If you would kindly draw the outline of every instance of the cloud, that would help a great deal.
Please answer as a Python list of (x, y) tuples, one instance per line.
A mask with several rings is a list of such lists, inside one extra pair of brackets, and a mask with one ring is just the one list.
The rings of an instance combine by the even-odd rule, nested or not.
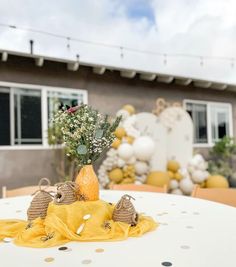
[[(170, 56), (176, 53), (180, 54), (201, 55), (205, 57), (217, 56), (236, 57), (236, 15), (236, 1), (232, 0), (137, 0), (98, 0), (53, 0), (49, 1), (43, 0), (36, 4), (35, 0), (0, 0), (0, 22), (15, 25), (38, 29), (67, 36), (73, 36), (80, 39), (102, 43), (118, 45), (118, 48), (110, 48), (83, 43), (69, 42), (63, 39), (6, 28), (0, 27), (0, 48), (29, 52), (29, 39), (34, 39), (36, 53), (59, 57), (75, 58), (77, 53), (83, 61), (110, 65), (183, 76), (188, 76), (232, 83), (236, 83), (235, 69), (230, 60), (214, 59), (206, 58), (202, 67), (200, 57), (193, 58)], [(120, 50), (119, 46), (127, 46), (132, 48), (159, 52), (163, 55), (157, 55), (131, 52), (124, 49)], [(164, 56), (166, 52), (167, 65)]]

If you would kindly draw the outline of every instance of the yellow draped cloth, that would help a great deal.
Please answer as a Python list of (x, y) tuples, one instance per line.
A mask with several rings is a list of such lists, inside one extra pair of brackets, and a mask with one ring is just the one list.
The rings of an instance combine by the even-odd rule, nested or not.
[[(69, 205), (55, 205), (54, 203), (50, 203), (48, 209), (46, 218), (43, 220), (39, 218), (31, 222), (20, 220), (0, 220), (0, 241), (7, 237), (14, 238), (14, 242), (16, 245), (40, 248), (50, 247), (60, 245), (70, 241), (110, 241), (123, 240), (129, 237), (138, 237), (149, 231), (154, 230), (158, 225), (151, 217), (143, 216), (139, 216), (139, 220), (137, 226), (131, 226), (125, 223), (112, 221), (112, 215), (114, 206), (102, 200), (96, 201), (77, 201)], [(77, 230), (84, 223), (84, 227), (80, 234), (76, 234)], [(92, 215), (88, 220), (84, 220), (83, 217), (88, 214)]]

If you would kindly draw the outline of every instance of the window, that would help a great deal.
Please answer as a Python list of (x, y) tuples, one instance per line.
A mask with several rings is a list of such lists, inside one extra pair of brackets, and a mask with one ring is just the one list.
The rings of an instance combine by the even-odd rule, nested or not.
[(2, 88), (1, 90), (0, 88), (0, 145), (10, 145), (10, 90), (6, 88)]
[(190, 100), (184, 100), (186, 110), (192, 118), (194, 127), (194, 143), (197, 145), (207, 145), (212, 146), (215, 142), (219, 140), (225, 136), (232, 136), (232, 109), (231, 104), (225, 103), (209, 102)]
[(229, 136), (230, 135), (229, 126), (229, 108), (224, 106), (212, 106), (211, 109), (211, 120), (212, 136), (213, 142), (217, 141), (225, 136)]
[(41, 113), (41, 91), (39, 90), (21, 89), (17, 89), (13, 88), (14, 102), (14, 144), (20, 145), (23, 144), (42, 144), (42, 136)]
[(43, 147), (48, 147), (47, 134), (48, 125), (55, 111), (66, 105), (69, 106), (75, 106), (81, 103), (87, 103), (87, 92), (84, 90), (57, 88), (46, 87), (34, 88), (33, 86), (17, 87), (14, 83), (13, 86), (0, 87), (0, 147), (6, 146), (13, 147), (28, 147), (32, 146)]
[(48, 91), (47, 93), (48, 113), (48, 122), (50, 123), (51, 118), (52, 118), (54, 113), (58, 110), (65, 106), (73, 107), (78, 105), (84, 102), (83, 95), (81, 94), (76, 93), (72, 93), (53, 91)]
[(194, 142), (197, 143), (208, 143), (207, 130), (207, 108), (206, 104), (199, 104), (187, 103), (186, 106), (187, 111), (190, 115), (191, 116), (194, 123)]

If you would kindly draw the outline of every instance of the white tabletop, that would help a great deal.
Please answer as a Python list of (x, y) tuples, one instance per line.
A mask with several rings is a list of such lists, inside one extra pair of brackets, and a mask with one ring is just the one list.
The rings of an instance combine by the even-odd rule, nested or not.
[[(129, 238), (128, 240), (116, 242), (70, 242), (65, 245), (72, 250), (66, 251), (59, 251), (58, 247), (38, 249), (34, 248), (18, 247), (11, 243), (0, 243), (0, 266), (7, 267), (38, 267), (40, 266), (75, 267), (87, 265), (89, 266), (112, 267), (157, 267), (161, 266), (186, 267), (211, 267), (236, 266), (236, 208), (231, 207), (207, 201), (187, 197), (164, 194), (136, 192), (128, 192), (137, 199), (133, 202), (137, 211), (153, 216), (152, 217), (161, 224), (155, 231), (150, 232), (139, 238)], [(30, 203), (31, 197), (16, 197), (18, 198), (0, 199), (0, 219), (13, 218), (26, 219), (26, 211)], [(123, 194), (127, 192), (116, 191), (101, 191), (100, 196), (103, 199), (110, 202), (117, 202)], [(44, 262), (47, 257), (53, 258), (53, 262)], [(99, 253), (95, 251), (100, 248), (105, 251)]]

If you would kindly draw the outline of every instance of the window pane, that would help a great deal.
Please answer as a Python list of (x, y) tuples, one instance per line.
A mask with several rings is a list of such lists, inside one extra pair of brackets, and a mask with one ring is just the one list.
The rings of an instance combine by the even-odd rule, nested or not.
[(40, 90), (18, 89), (14, 89), (14, 94), (15, 128), (15, 144), (42, 144), (42, 133), (41, 112), (41, 94)]
[(225, 136), (228, 136), (229, 134), (229, 108), (224, 106), (216, 105), (211, 105), (211, 118), (212, 136), (213, 142), (217, 141)]
[(83, 103), (83, 99), (84, 95), (80, 93), (61, 92), (57, 91), (49, 91), (48, 94), (48, 114), (49, 124), (53, 115), (56, 111), (60, 109), (64, 106), (73, 107)]
[(0, 145), (10, 145), (10, 93), (9, 89), (1, 88), (0, 89)]
[(205, 104), (201, 104), (187, 103), (187, 111), (190, 115), (193, 121), (194, 127), (194, 143), (208, 143), (207, 134), (207, 107)]

